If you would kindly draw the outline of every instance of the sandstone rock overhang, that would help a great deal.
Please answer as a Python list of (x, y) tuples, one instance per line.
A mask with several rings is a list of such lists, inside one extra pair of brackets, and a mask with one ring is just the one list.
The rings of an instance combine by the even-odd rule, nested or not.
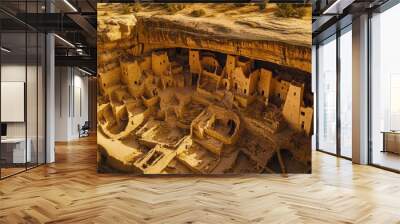
[[(258, 60), (265, 61), (306, 72), (311, 74), (311, 22), (305, 19), (283, 18), (277, 18), (271, 13), (254, 13), (247, 17), (232, 16), (217, 14), (218, 16), (192, 17), (184, 10), (174, 14), (168, 14), (161, 10), (148, 10), (144, 9), (134, 14), (118, 16), (114, 15), (115, 21), (111, 24), (106, 25), (104, 30), (99, 29), (99, 41), (114, 41), (124, 39), (128, 39), (140, 46), (142, 52), (159, 48), (188, 48), (214, 51), (234, 55), (239, 55)], [(204, 4), (205, 9), (213, 7), (209, 4)], [(100, 27), (103, 21), (99, 21)]]

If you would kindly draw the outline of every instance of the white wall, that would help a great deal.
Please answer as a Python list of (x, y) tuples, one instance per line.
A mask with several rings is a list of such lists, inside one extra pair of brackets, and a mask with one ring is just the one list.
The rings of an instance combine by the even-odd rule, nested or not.
[(85, 121), (88, 121), (88, 79), (87, 77), (83, 77), (81, 73), (76, 74), (76, 69), (75, 72), (73, 85), (74, 87), (73, 95), (74, 94), (73, 98), (74, 100), (73, 116), (72, 123), (71, 128), (72, 126), (71, 134), (73, 138), (77, 138), (79, 134), (78, 131), (78, 124), (83, 125)]
[(69, 82), (69, 75), (68, 77), (69, 68), (65, 67), (56, 67), (55, 70), (55, 141), (68, 141), (68, 116), (69, 118), (68, 109), (69, 107), (68, 102), (69, 98), (68, 94)]
[(79, 138), (78, 125), (83, 125), (88, 119), (88, 78), (83, 76), (84, 74), (75, 68), (67, 67), (56, 67), (56, 80), (55, 87), (56, 85), (55, 98), (55, 141), (67, 141)]
[[(26, 71), (25, 65), (15, 64), (6, 64), (1, 66), (1, 81), (9, 82), (14, 81), (23, 82), (27, 81), (25, 79)], [(29, 87), (35, 86), (35, 88), (27, 88), (28, 93), (27, 94), (27, 99), (28, 107), (32, 108), (32, 107), (36, 108), (36, 80), (32, 80), (29, 75), (32, 74), (36, 74), (36, 67), (32, 66), (28, 66), (27, 68), (29, 83)], [(7, 137), (25, 137), (25, 122), (7, 122)], [(33, 113), (27, 113), (28, 122), (34, 122), (34, 124), (28, 124), (28, 128), (31, 126), (36, 125), (36, 121), (37, 117), (36, 113), (32, 114)], [(8, 108), (1, 108), (2, 110), (6, 110)], [(35, 105), (28, 105), (32, 102)], [(28, 130), (28, 138), (29, 136), (29, 132)]]
[[(23, 65), (14, 64), (10, 64), (8, 65), (2, 65), (1, 68), (1, 81), (18, 81), (25, 82), (25, 64)], [(18, 122), (14, 123), (7, 123), (7, 137), (25, 137), (25, 123), (23, 122)], [(1, 108), (2, 110), (6, 110), (6, 108)]]

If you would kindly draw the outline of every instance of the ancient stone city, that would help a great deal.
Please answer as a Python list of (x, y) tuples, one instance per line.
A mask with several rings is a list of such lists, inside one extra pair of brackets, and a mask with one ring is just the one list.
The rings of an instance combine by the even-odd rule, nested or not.
[[(215, 18), (192, 18), (190, 12), (194, 8), (185, 8), (174, 14), (163, 13), (163, 7), (143, 7), (143, 12), (120, 14), (120, 4), (104, 4), (99, 7), (98, 68), (99, 91), (98, 102), (98, 170), (104, 172), (115, 171), (142, 174), (192, 174), (257, 173), (309, 173), (311, 166), (311, 136), (313, 127), (313, 98), (310, 85), (310, 50), (306, 41), (296, 40), (271, 40), (272, 34), (257, 27), (245, 25), (247, 21), (224, 12), (225, 16), (237, 24), (219, 26)], [(250, 28), (259, 34), (257, 38), (252, 35), (242, 35), (233, 29)], [(268, 25), (259, 21), (259, 26)]]

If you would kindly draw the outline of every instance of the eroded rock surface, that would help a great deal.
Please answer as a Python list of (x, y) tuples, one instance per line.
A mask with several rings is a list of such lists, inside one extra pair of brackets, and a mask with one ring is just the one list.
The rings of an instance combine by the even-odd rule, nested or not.
[[(126, 39), (121, 45), (134, 46), (133, 53), (139, 55), (145, 51), (159, 48), (180, 47), (216, 51), (228, 54), (240, 55), (255, 59), (271, 62), (311, 73), (311, 20), (307, 18), (300, 19), (276, 17), (273, 12), (260, 12), (256, 4), (245, 7), (236, 7), (231, 4), (224, 5), (218, 4), (196, 4), (192, 6), (188, 5), (183, 9), (175, 13), (168, 13), (163, 6), (142, 7), (137, 13), (121, 14), (123, 5), (100, 4), (98, 24), (99, 41), (103, 43), (104, 50), (114, 50), (118, 47), (116, 41)], [(197, 8), (203, 9), (206, 14), (199, 17), (194, 17), (190, 14)]]
[[(313, 106), (310, 82), (311, 58), (311, 19), (278, 18), (273, 14), (275, 5), (271, 4), (263, 11), (254, 4), (239, 6), (232, 4), (200, 4), (174, 5), (98, 4), (98, 71), (99, 97), (98, 101), (99, 161), (99, 171), (109, 170), (149, 174), (174, 174), (195, 173), (206, 174), (256, 172), (310, 172), (310, 135), (312, 128)], [(292, 164), (296, 164), (296, 170), (291, 170)]]

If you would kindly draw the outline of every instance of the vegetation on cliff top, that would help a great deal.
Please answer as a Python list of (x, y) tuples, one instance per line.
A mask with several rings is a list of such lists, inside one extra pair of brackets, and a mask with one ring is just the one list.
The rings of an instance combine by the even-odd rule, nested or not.
[(173, 14), (184, 9), (185, 7), (185, 5), (181, 3), (171, 4), (170, 2), (169, 4), (167, 3), (165, 7), (168, 12)]
[(202, 9), (195, 9), (197, 10), (193, 10), (190, 14), (190, 16), (195, 17), (200, 17), (206, 14), (206, 12)]
[(283, 17), (287, 18), (292, 17), (297, 18), (301, 18), (305, 16), (306, 14), (306, 9), (303, 5), (299, 4), (292, 4), (282, 3), (278, 3), (277, 6), (277, 10), (275, 11), (275, 15), (279, 17)]

